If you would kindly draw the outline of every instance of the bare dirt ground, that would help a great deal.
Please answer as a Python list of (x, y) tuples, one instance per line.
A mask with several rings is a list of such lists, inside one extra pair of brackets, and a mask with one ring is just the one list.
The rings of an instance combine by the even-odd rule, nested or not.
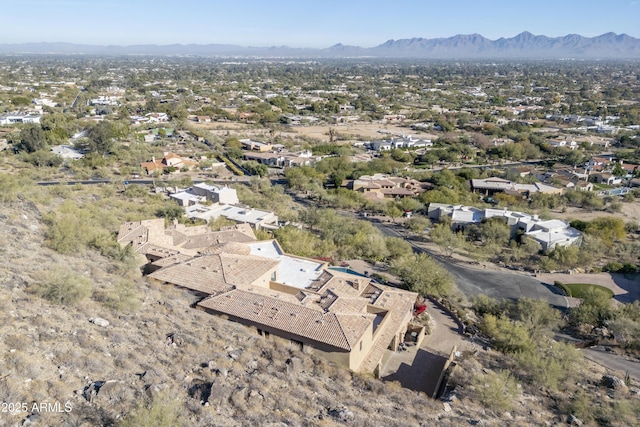
[(242, 130), (250, 128), (251, 126), (250, 124), (234, 122), (217, 122), (212, 122), (206, 123), (190, 122), (190, 125), (197, 129), (208, 130)]
[(622, 204), (622, 211), (619, 213), (612, 213), (601, 211), (588, 211), (580, 208), (568, 207), (565, 212), (556, 211), (552, 211), (552, 215), (556, 218), (568, 220), (572, 220), (576, 219), (589, 221), (599, 217), (605, 217), (610, 216), (622, 218), (626, 222), (631, 221), (640, 222), (640, 201), (634, 201), (636, 202)]
[(416, 137), (428, 139), (434, 139), (438, 136), (428, 134), (395, 124), (391, 124), (376, 122), (372, 123), (362, 123), (308, 126), (301, 126), (292, 128), (297, 133), (306, 137), (313, 138), (325, 142), (329, 142), (329, 129), (332, 128), (336, 131), (337, 135), (340, 139), (353, 140), (383, 139), (391, 136), (412, 135)]

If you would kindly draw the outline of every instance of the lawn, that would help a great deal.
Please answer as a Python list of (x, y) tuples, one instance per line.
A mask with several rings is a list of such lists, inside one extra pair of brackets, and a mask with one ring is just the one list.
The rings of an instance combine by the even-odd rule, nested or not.
[(607, 295), (611, 298), (614, 296), (614, 292), (610, 289), (606, 287), (598, 285), (588, 284), (584, 284), (577, 283), (573, 284), (564, 284), (563, 288), (569, 290), (569, 296), (577, 298), (583, 298), (584, 293), (589, 289), (594, 289), (599, 291)]

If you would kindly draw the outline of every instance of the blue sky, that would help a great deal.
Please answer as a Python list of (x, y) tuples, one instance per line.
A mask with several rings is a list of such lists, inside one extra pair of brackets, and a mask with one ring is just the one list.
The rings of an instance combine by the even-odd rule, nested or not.
[(532, 2), (495, 0), (395, 0), (391, 1), (369, 0), (300, 0), (294, 1), (274, 0), (0, 0), (0, 43), (46, 42), (67, 42), (106, 45), (216, 43), (255, 46), (287, 45), (293, 47), (328, 47), (337, 43), (367, 47), (378, 45), (388, 40), (416, 37), (432, 38), (478, 33), (490, 39), (514, 36), (523, 31), (550, 36), (557, 36), (575, 33), (585, 36), (596, 36), (610, 31), (640, 38), (640, 0), (537, 0)]

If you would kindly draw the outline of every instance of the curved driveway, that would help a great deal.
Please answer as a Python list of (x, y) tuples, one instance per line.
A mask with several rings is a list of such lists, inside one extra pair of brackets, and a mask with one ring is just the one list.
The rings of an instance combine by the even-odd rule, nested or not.
[[(442, 264), (454, 277), (459, 290), (467, 297), (472, 297), (480, 295), (485, 295), (495, 298), (516, 300), (523, 297), (547, 300), (552, 305), (563, 309), (568, 307), (568, 300), (556, 290), (552, 285), (548, 285), (529, 275), (505, 271), (486, 270), (476, 267), (466, 266), (442, 256), (431, 252), (418, 242), (407, 239), (415, 251), (427, 253)], [(403, 234), (391, 227), (379, 222), (371, 222), (386, 235), (405, 238)]]

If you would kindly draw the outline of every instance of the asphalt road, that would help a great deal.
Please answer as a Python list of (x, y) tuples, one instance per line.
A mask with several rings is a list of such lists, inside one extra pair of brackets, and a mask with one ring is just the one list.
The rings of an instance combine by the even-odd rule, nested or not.
[(606, 351), (606, 349), (602, 346), (593, 346), (595, 347), (586, 348), (581, 350), (586, 358), (591, 360), (601, 365), (610, 370), (617, 371), (618, 375), (622, 375), (627, 373), (636, 380), (640, 380), (640, 363), (635, 360), (631, 360)]
[[(568, 307), (567, 299), (552, 286), (544, 284), (539, 280), (529, 275), (502, 271), (489, 271), (479, 268), (462, 265), (437, 254), (431, 253), (415, 242), (409, 241), (416, 251), (430, 254), (446, 268), (454, 277), (459, 290), (467, 297), (472, 297), (480, 295), (485, 295), (495, 298), (516, 300), (523, 297), (546, 300), (552, 305), (563, 309)], [(386, 235), (397, 237), (405, 237), (392, 227), (379, 222), (371, 222)]]

